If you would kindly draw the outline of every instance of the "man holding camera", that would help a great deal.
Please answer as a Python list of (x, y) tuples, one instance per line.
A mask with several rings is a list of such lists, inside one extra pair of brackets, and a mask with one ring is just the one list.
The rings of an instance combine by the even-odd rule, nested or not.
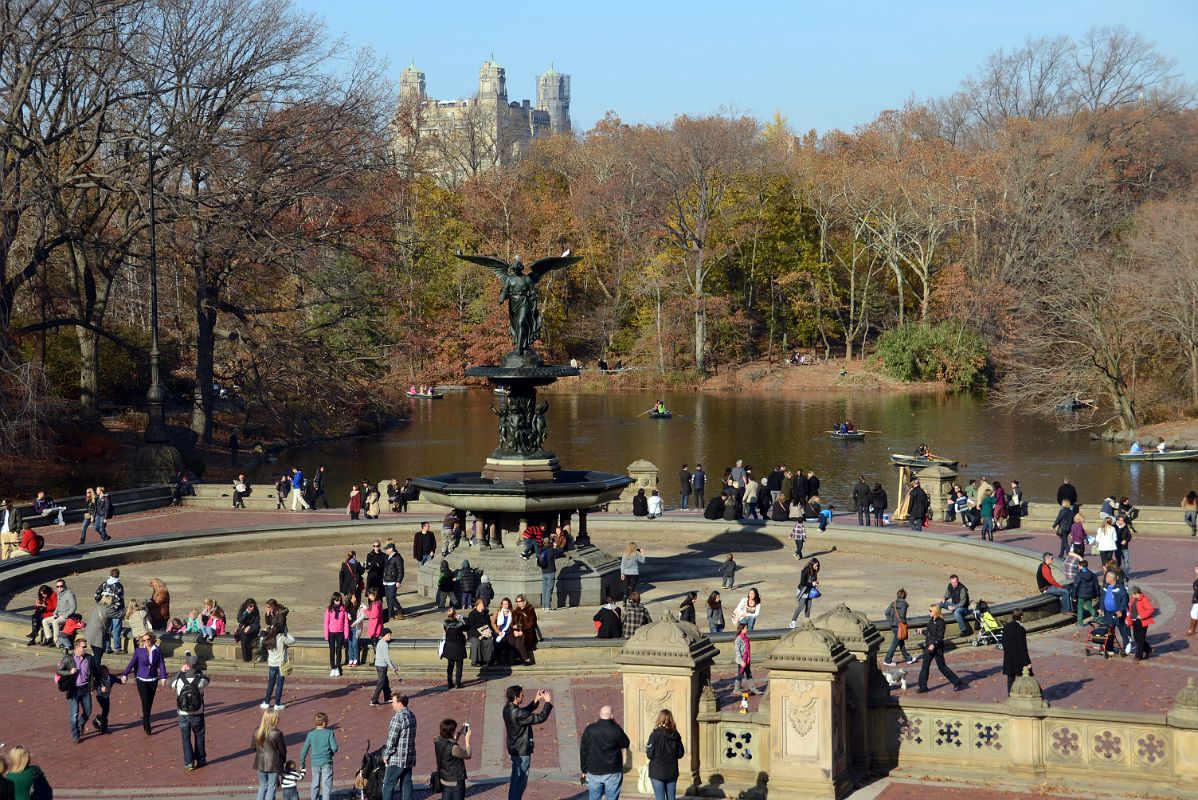
[(538, 690), (532, 703), (524, 705), (523, 687), (514, 684), (506, 690), (507, 705), (503, 709), (507, 748), (512, 764), (508, 795), (508, 800), (521, 800), (526, 789), (534, 744), (532, 726), (544, 723), (552, 712), (551, 693), (546, 690)]

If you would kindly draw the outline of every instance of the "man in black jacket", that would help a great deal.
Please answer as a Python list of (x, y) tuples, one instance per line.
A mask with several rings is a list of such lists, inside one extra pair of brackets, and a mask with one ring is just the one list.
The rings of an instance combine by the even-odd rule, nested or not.
[(428, 521), (421, 523), (420, 531), (415, 534), (413, 542), (413, 556), (418, 565), (422, 565), (436, 555), (437, 545), (436, 535), (431, 531)]
[(919, 480), (915, 479), (911, 483), (908, 505), (908, 518), (910, 530), (921, 531), (928, 512), (930, 503), (927, 493), (921, 488)]
[(318, 467), (313, 480), (313, 487), (314, 493), (311, 505), (315, 509), (318, 502), (323, 499), (326, 510), (330, 507), (326, 491), (325, 481), (326, 473), (326, 467), (322, 465)]
[(389, 542), (386, 546), (385, 551), (387, 556), (383, 566), (382, 581), (387, 601), (388, 619), (402, 619), (404, 614), (402, 607), (396, 597), (404, 577), (404, 562), (394, 543)]
[(538, 690), (532, 703), (523, 706), (523, 687), (513, 684), (506, 691), (507, 702), (502, 713), (506, 734), (506, 743), (512, 766), (507, 800), (521, 800), (526, 789), (534, 744), (532, 726), (546, 722), (552, 710), (551, 694), (546, 690)]
[(1059, 538), (1060, 546), (1057, 557), (1064, 558), (1069, 548), (1069, 537), (1075, 514), (1074, 508), (1067, 497), (1058, 500), (1060, 508), (1052, 526)]
[(580, 763), (582, 775), (586, 782), (591, 797), (603, 796), (610, 800), (619, 798), (623, 778), (624, 750), (630, 747), (630, 740), (620, 726), (614, 721), (612, 707), (605, 705), (600, 709), (599, 719), (586, 727), (582, 734), (580, 744)]
[(1021, 675), (1024, 667), (1030, 667), (1031, 663), (1027, 645), (1026, 631), (1022, 623), (1023, 613), (1022, 609), (1016, 609), (1012, 614), (1012, 620), (1004, 625), (1002, 629), (1003, 645), (1003, 663), (1002, 672), (1006, 675), (1008, 696), (1016, 678)]
[(680, 501), (679, 506), (680, 510), (687, 510), (689, 503), (689, 499), (692, 492), (691, 481), (691, 475), (687, 464), (683, 464), (679, 474), (680, 488)]
[(872, 495), (871, 491), (863, 476), (859, 476), (858, 482), (854, 486), (852, 492), (852, 498), (857, 512), (858, 526), (871, 526), (871, 521), (870, 504)]
[(1076, 489), (1070, 482), (1068, 477), (1064, 477), (1062, 485), (1057, 489), (1057, 503), (1059, 504), (1067, 500), (1071, 508), (1075, 510), (1078, 502), (1078, 497)]
[(383, 571), (386, 558), (381, 549), (381, 543), (377, 540), (372, 543), (372, 549), (367, 555), (365, 561), (365, 579), (366, 589), (377, 588), (381, 593)]

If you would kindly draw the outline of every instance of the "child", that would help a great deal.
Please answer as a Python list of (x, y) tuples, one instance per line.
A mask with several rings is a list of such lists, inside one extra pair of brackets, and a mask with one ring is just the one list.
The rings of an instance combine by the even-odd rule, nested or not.
[(737, 693), (747, 692), (750, 694), (757, 695), (762, 693), (752, 684), (751, 661), (751, 649), (748, 634), (748, 627), (743, 621), (737, 624), (737, 636), (735, 640), (735, 661), (738, 667), (738, 673), (734, 688)]
[(305, 770), (301, 768), (297, 768), (296, 762), (292, 760), (288, 760), (285, 764), (283, 773), (281, 777), (281, 786), (283, 793), (283, 800), (299, 800), (299, 796), (297, 785), (305, 777)]
[(334, 733), (328, 729), (328, 718), (325, 713), (319, 712), (314, 715), (315, 728), (308, 733), (300, 754), (301, 776), (305, 771), (304, 765), (310, 750), (312, 758), (312, 787), (311, 796), (312, 800), (331, 800), (333, 777), (333, 756), (338, 752), (338, 744)]
[(136, 599), (128, 601), (122, 631), (121, 652), (128, 652), (128, 645), (130, 641), (138, 641), (146, 633), (152, 632), (147, 613), (142, 603)]
[(200, 611), (194, 608), (189, 614), (184, 631), (185, 634), (193, 634), (202, 635), (203, 633), (200, 617)]
[(725, 626), (725, 620), (722, 608), (722, 600), (719, 592), (713, 591), (709, 596), (707, 603), (708, 608), (707, 615), (709, 629), (709, 633), (717, 633), (722, 632)]
[(489, 608), (489, 603), (494, 599), (495, 593), (488, 576), (484, 574), (480, 577), (480, 585), (477, 594), (477, 599), (481, 599), (484, 604), (484, 608)]
[(101, 712), (93, 719), (92, 726), (102, 734), (108, 734), (108, 717), (110, 708), (111, 690), (114, 684), (119, 683), (119, 679), (113, 676), (107, 666), (101, 665), (98, 670), (95, 685), (95, 697)]
[(800, 518), (795, 522), (790, 535), (795, 547), (794, 558), (798, 560), (803, 558), (803, 550), (805, 545), (806, 535), (805, 519)]
[(729, 553), (725, 561), (722, 566), (722, 575), (721, 588), (734, 589), (734, 578), (737, 567), (733, 554)]
[(73, 647), (75, 636), (79, 631), (86, 627), (82, 620), (82, 616), (76, 613), (68, 615), (61, 628), (57, 642), (60, 647), (69, 650)]
[(185, 625), (180, 618), (175, 617), (170, 619), (168, 623), (167, 632), (169, 634), (183, 633), (185, 630)]

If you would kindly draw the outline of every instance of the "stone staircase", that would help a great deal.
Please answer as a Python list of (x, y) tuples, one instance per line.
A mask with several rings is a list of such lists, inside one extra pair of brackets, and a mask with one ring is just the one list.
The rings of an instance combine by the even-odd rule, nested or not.
[[(184, 497), (183, 502), (184, 507), (225, 509), (232, 507), (233, 488), (231, 483), (210, 484), (194, 482), (195, 496)], [(263, 510), (275, 510), (277, 506), (277, 491), (272, 484), (250, 484), (251, 493), (244, 498), (246, 509)], [(407, 513), (426, 514), (430, 523), (439, 530), (439, 522), (450, 509), (422, 500), (409, 502)], [(386, 501), (386, 482), (381, 482), (380, 489), (384, 498), (383, 515), (392, 515)], [(330, 507), (344, 509), (344, 504), (330, 497)], [(284, 507), (290, 509), (290, 494), (284, 496)]]

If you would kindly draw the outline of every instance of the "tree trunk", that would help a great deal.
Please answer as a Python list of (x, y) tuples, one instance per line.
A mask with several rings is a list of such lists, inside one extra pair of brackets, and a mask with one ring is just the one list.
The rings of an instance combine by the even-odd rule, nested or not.
[(704, 251), (699, 247), (696, 257), (694, 272), (695, 307), (694, 316), (694, 343), (696, 367), (700, 373), (705, 372), (706, 311), (705, 306), (704, 278), (705, 274), (704, 261)]
[(1192, 400), (1198, 404), (1198, 345), (1191, 344), (1190, 349), (1190, 362), (1191, 384)]
[(204, 443), (209, 444), (213, 442), (212, 404), (213, 400), (212, 386), (214, 369), (215, 329), (217, 314), (206, 302), (207, 290), (202, 281), (202, 275), (197, 275), (197, 282), (195, 306), (197, 330), (196, 335), (196, 368), (195, 377), (196, 383), (193, 394), (193, 411), (191, 427)]
[(96, 420), (100, 417), (98, 387), (99, 359), (99, 335), (90, 330), (76, 325), (75, 329), (80, 350), (79, 371), (80, 405), (80, 416), (87, 420)]

